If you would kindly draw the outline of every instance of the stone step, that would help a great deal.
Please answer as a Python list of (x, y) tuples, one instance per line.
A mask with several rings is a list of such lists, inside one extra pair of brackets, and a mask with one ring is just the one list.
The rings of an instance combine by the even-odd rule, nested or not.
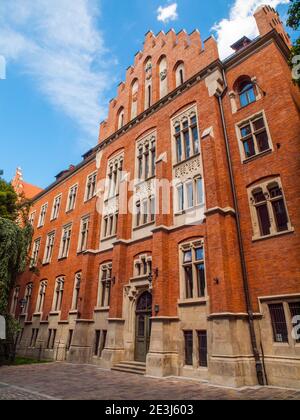
[(112, 367), (111, 371), (116, 371), (120, 372), (133, 374), (140, 375), (145, 375), (146, 371), (146, 363), (134, 362), (128, 361), (130, 362), (121, 362)]

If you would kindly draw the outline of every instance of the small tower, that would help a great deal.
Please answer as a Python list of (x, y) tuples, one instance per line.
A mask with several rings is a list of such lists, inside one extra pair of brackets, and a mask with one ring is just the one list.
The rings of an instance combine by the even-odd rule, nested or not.
[(276, 30), (280, 35), (286, 44), (291, 48), (291, 42), (290, 38), (285, 29), (278, 13), (275, 9), (267, 5), (262, 5), (255, 11), (254, 15), (259, 31), (260, 35), (262, 36), (268, 33), (273, 30)]

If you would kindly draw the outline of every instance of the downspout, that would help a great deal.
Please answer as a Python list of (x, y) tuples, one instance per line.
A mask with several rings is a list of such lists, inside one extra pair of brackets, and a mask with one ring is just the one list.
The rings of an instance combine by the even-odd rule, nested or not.
[(247, 309), (251, 343), (255, 360), (257, 377), (259, 385), (264, 386), (265, 384), (263, 372), (263, 364), (261, 360), (256, 338), (254, 322), (254, 316), (253, 307), (250, 294), (248, 276), (241, 228), (241, 222), (236, 189), (234, 179), (234, 175), (228, 136), (223, 105), (223, 99), (228, 89), (225, 72), (223, 68), (223, 77), (225, 85), (223, 92), (217, 95), (218, 102), (221, 116), (223, 132), (226, 146), (226, 152), (229, 171), (231, 187), (234, 203), (234, 207), (236, 214), (236, 221), (238, 236), (238, 240), (241, 263), (243, 282), (244, 291)]

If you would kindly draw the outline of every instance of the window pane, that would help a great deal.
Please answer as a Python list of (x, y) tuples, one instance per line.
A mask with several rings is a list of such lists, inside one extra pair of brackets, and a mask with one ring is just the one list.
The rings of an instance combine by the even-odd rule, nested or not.
[[(293, 302), (295, 303), (290, 303), (289, 307), (290, 307), (291, 316), (292, 318), (293, 328), (295, 328), (295, 332), (297, 335), (300, 334), (300, 330), (299, 325), (300, 327), (300, 321), (293, 322), (293, 318), (295, 317), (299, 317), (300, 315), (300, 302)], [(296, 340), (297, 343), (300, 343), (300, 336), (299, 339)]]
[(204, 249), (202, 248), (198, 248), (198, 250), (197, 248), (195, 252), (196, 254), (196, 260), (199, 261), (205, 260), (204, 259)]
[(181, 136), (179, 135), (177, 136), (176, 137), (176, 143), (177, 157), (177, 161), (180, 162), (182, 161), (182, 153)]
[(189, 131), (185, 131), (184, 133), (185, 149), (185, 157), (186, 159), (190, 158), (191, 154), (191, 150), (190, 141)]
[(193, 332), (191, 331), (186, 331), (185, 333), (184, 331), (185, 345), (185, 365), (189, 366), (193, 366)]
[(282, 232), (288, 230), (288, 219), (284, 201), (285, 200), (281, 199), (272, 203), (274, 213), (276, 221), (277, 228), (279, 232)]
[(198, 290), (198, 297), (203, 298), (201, 297), (205, 297), (205, 292), (206, 288), (205, 277), (204, 263), (200, 264), (197, 264), (196, 269), (197, 267), (197, 272)]
[(183, 211), (184, 209), (184, 192), (183, 187), (182, 185), (178, 187), (178, 211)]
[(185, 252), (184, 253), (184, 263), (188, 263), (192, 262), (192, 251), (190, 250)]
[(198, 178), (196, 181), (197, 187), (197, 202), (198, 204), (202, 204), (204, 200), (203, 199), (203, 182), (202, 178)]
[(208, 366), (207, 353), (207, 332), (205, 331), (199, 331), (198, 334), (199, 355), (199, 366), (202, 367), (206, 367)]
[(251, 128), (251, 127), (252, 126), (248, 125), (242, 128), (241, 129), (241, 133), (242, 137), (246, 137), (252, 133)]
[(254, 193), (253, 194), (253, 198), (254, 196), (255, 203), (259, 203), (267, 201), (266, 200), (266, 198), (262, 190), (259, 191)]
[(192, 208), (194, 205), (194, 198), (193, 185), (192, 183), (188, 183), (187, 186), (187, 192), (188, 204), (188, 208)]
[(253, 122), (254, 130), (257, 131), (265, 127), (264, 119), (263, 118), (259, 118), (261, 119), (258, 119), (254, 121)]
[(266, 131), (265, 131), (261, 133), (257, 135), (256, 136), (257, 143), (258, 147), (260, 153), (261, 152), (265, 151), (269, 149), (269, 143), (268, 136)]
[(199, 153), (200, 150), (199, 145), (199, 138), (197, 126), (196, 126), (192, 128), (192, 132), (194, 145), (194, 152), (195, 154)]
[(278, 343), (288, 343), (288, 333), (286, 321), (283, 304), (274, 304), (269, 306), (272, 324), (274, 337), (274, 341)]
[(258, 220), (259, 220), (261, 234), (262, 236), (266, 236), (270, 234), (270, 226), (271, 226), (269, 214), (267, 205), (264, 205), (257, 207)]
[(256, 155), (255, 150), (253, 137), (251, 137), (249, 138), (243, 142), (245, 154), (246, 158), (249, 158)]
[(193, 279), (192, 268), (190, 265), (189, 267), (185, 267), (185, 273), (186, 291), (186, 299), (192, 299), (193, 297)]

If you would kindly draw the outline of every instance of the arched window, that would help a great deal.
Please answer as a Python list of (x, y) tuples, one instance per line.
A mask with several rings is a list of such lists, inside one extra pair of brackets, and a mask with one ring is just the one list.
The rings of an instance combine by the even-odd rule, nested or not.
[(122, 128), (124, 125), (124, 121), (125, 115), (124, 108), (121, 108), (118, 113), (118, 130)]
[(152, 62), (151, 58), (149, 58), (146, 60), (145, 67), (145, 110), (151, 107), (152, 103)]
[(165, 56), (164, 56), (160, 59), (159, 66), (159, 73), (160, 93), (160, 99), (167, 95), (168, 91), (168, 75), (167, 64), (167, 60)]
[(238, 92), (240, 100), (240, 107), (244, 107), (256, 101), (256, 98), (254, 85), (250, 78), (247, 78), (240, 82), (238, 86)]
[(132, 85), (131, 92), (131, 119), (132, 119), (136, 118), (138, 111), (138, 94), (139, 84), (138, 80), (135, 80)]
[(175, 73), (176, 83), (176, 87), (178, 87), (182, 85), (185, 81), (185, 67), (183, 62), (179, 62), (175, 67)]

